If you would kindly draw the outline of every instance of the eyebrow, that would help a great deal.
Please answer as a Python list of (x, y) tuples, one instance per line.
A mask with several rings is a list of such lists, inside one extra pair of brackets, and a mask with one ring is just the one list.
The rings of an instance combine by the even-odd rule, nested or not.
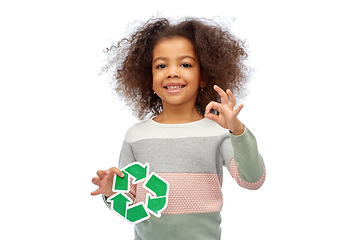
[[(190, 58), (194, 60), (195, 62), (195, 58), (189, 55), (183, 55), (185, 56), (181, 56), (177, 58), (177, 60), (181, 60), (186, 58)], [(159, 57), (153, 60), (155, 61), (152, 62), (156, 62), (158, 60), (167, 60), (167, 58), (165, 57)]]

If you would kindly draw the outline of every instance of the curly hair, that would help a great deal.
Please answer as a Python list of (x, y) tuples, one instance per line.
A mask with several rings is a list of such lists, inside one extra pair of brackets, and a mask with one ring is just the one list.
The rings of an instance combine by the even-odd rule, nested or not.
[(230, 33), (227, 28), (220, 25), (209, 20), (202, 20), (194, 18), (187, 18), (177, 24), (171, 24), (169, 20), (165, 18), (155, 18), (150, 20), (142, 26), (137, 29), (129, 38), (124, 38), (114, 45), (104, 51), (108, 54), (108, 62), (103, 71), (113, 70), (112, 82), (115, 84), (114, 88), (118, 96), (125, 101), (126, 105), (132, 110), (134, 116), (140, 120), (160, 114), (162, 110), (162, 104), (161, 99), (152, 91), (152, 71), (153, 49), (159, 41), (176, 37), (183, 37), (191, 41), (200, 63), (201, 79), (205, 82), (206, 86), (199, 91), (195, 106), (200, 114), (204, 114), (207, 104), (211, 101), (220, 101), (220, 96), (212, 89), (215, 84), (225, 90), (230, 88), (236, 97), (244, 97), (248, 80), (250, 76), (251, 70), (246, 64), (247, 56), (245, 41), (240, 40)]

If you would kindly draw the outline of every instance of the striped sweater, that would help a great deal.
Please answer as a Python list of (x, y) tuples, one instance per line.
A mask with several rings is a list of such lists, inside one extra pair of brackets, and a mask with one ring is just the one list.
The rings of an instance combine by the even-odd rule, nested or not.
[[(168, 205), (159, 218), (152, 216), (147, 220), (134, 225), (135, 240), (190, 240), (218, 240), (222, 237), (220, 225), (221, 219), (220, 213), (223, 203), (222, 189), (223, 175), (223, 166), (227, 168), (231, 175), (241, 187), (253, 190), (260, 188), (265, 179), (265, 167), (261, 156), (258, 152), (256, 140), (251, 132), (246, 127), (243, 135), (235, 136), (212, 121), (205, 118), (199, 121), (182, 124), (160, 124), (151, 119), (134, 125), (127, 131), (120, 155), (119, 169), (120, 169), (135, 161), (145, 164), (147, 161), (150, 165), (149, 172), (155, 172), (169, 182), (169, 192)], [(130, 193), (135, 203), (145, 201), (146, 190), (140, 186), (131, 185)]]

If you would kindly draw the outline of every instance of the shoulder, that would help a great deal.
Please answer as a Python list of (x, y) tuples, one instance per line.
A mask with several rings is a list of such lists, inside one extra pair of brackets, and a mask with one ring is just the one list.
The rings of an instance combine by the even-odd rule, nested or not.
[(135, 124), (128, 129), (125, 135), (125, 141), (129, 142), (130, 143), (136, 141), (136, 139), (145, 135), (153, 134), (151, 123), (151, 119), (141, 122)]
[(223, 128), (215, 122), (206, 118), (204, 118), (199, 126), (199, 134), (203, 135), (204, 136), (218, 136), (229, 132), (228, 130)]

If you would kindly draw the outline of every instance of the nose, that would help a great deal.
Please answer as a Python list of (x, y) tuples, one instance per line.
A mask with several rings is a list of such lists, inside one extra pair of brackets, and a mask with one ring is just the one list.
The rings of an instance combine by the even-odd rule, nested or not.
[(171, 67), (173, 68), (169, 68), (169, 70), (167, 78), (179, 78), (180, 76), (179, 70), (175, 67)]
[(168, 78), (178, 78), (178, 75), (176, 74), (170, 74), (169, 73)]

